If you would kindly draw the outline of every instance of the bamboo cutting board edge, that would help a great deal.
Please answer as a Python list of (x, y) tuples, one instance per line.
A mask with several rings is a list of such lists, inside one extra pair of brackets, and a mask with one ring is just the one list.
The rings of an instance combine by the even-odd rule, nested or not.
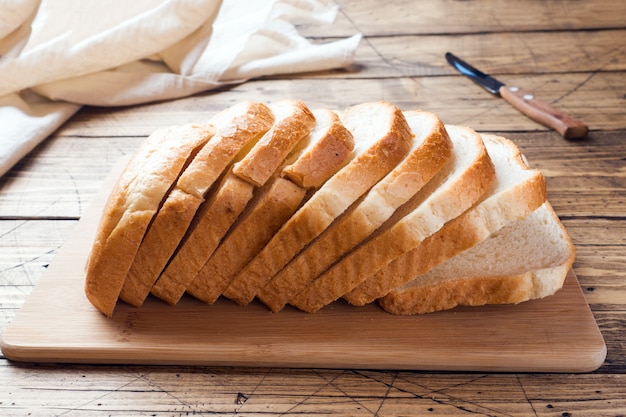
[(68, 240), (2, 337), (1, 348), (5, 356), (13, 361), (118, 364), (156, 364), (387, 369), (458, 371), (535, 372), (590, 372), (601, 366), (606, 356), (606, 346), (573, 271), (569, 272), (564, 288), (553, 296), (516, 305), (472, 307), (416, 316), (396, 316), (385, 313), (375, 305), (356, 308), (339, 301), (313, 315), (290, 308), (274, 315), (258, 302), (243, 308), (225, 299), (210, 306), (186, 296), (174, 308), (151, 297), (139, 310), (120, 302), (112, 319), (106, 318), (90, 305), (83, 293), (84, 270), (101, 211), (109, 192), (125, 163), (126, 159), (115, 168)]

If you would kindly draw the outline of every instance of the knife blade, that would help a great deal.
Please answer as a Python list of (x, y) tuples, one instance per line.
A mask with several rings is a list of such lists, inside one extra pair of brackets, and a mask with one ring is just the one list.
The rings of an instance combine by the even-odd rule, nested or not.
[(583, 122), (565, 113), (534, 97), (534, 95), (527, 92), (516, 86), (510, 86), (481, 71), (449, 52), (447, 52), (445, 56), (450, 65), (469, 78), (493, 94), (500, 96), (515, 108), (522, 113), (533, 120), (555, 130), (566, 139), (577, 139), (586, 136), (588, 132), (588, 126)]

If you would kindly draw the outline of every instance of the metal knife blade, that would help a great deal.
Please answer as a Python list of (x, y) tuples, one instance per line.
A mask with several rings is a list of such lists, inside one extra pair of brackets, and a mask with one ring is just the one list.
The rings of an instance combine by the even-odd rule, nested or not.
[(528, 117), (542, 124), (555, 130), (567, 139), (575, 139), (584, 137), (588, 132), (588, 126), (581, 121), (535, 98), (534, 95), (524, 91), (520, 88), (515, 86), (508, 86), (493, 77), (482, 72), (448, 51), (445, 56), (448, 62), (462, 74), (466, 76), (493, 94), (500, 96), (519, 111)]

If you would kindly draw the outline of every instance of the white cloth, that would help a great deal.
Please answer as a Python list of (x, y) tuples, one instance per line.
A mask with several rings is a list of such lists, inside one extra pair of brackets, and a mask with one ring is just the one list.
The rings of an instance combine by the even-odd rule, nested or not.
[(0, 135), (0, 176), (67, 120), (84, 105), (115, 106), (178, 98), (215, 88), (229, 82), (238, 82), (265, 75), (324, 70), (349, 65), (360, 40), (360, 34), (329, 43), (314, 44), (298, 34), (295, 24), (331, 24), (339, 10), (331, 0), (77, 0), (0, 0)]

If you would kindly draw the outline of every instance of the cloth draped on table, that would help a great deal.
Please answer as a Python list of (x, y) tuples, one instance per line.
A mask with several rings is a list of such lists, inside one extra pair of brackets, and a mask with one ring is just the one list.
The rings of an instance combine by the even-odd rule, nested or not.
[(312, 43), (297, 32), (296, 24), (332, 24), (339, 9), (331, 0), (83, 0), (0, 0), (0, 135), (0, 176), (78, 111), (82, 105), (117, 106), (179, 98), (232, 83), (267, 75), (315, 71), (349, 66), (361, 38), (359, 34), (328, 43)]

